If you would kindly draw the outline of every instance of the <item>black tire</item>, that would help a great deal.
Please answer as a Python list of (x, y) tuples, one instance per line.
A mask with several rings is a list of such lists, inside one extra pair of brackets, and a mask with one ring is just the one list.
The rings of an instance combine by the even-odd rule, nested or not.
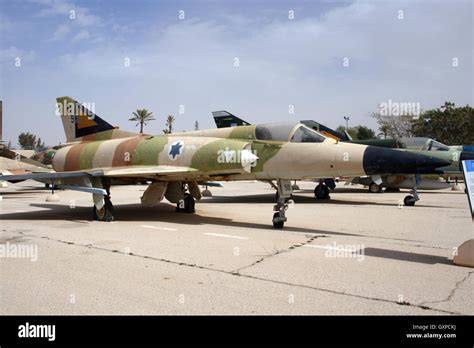
[(104, 206), (102, 209), (98, 210), (95, 206), (94, 204), (93, 209), (93, 216), (94, 220), (101, 221), (109, 222), (114, 220), (114, 215), (113, 217), (114, 209), (112, 203), (108, 197), (104, 197)]
[(415, 202), (415, 198), (413, 196), (409, 195), (404, 198), (404, 205), (407, 206), (414, 206), (416, 201)]
[(328, 199), (330, 198), (329, 193), (330, 192), (328, 187), (326, 185), (322, 184), (319, 184), (315, 187), (314, 192), (315, 198), (320, 199)]
[(185, 205), (184, 212), (189, 213), (195, 213), (195, 202), (194, 197), (190, 194), (186, 194), (184, 200)]
[(369, 186), (369, 192), (372, 193), (381, 193), (382, 191), (382, 186), (377, 184), (378, 183), (372, 182), (371, 182)]
[[(284, 226), (284, 221), (280, 221), (276, 222), (273, 220), (273, 227), (278, 229), (282, 229)], [(273, 218), (274, 219), (279, 217), (279, 213), (274, 213)]]

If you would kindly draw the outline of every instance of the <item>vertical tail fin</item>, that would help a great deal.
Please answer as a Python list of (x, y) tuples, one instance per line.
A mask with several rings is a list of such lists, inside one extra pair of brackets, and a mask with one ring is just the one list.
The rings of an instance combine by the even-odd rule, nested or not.
[(102, 119), (93, 112), (94, 105), (87, 105), (89, 108), (73, 99), (67, 96), (57, 98), (57, 113), (61, 118), (66, 136), (67, 142), (75, 141), (83, 137), (93, 134), (114, 129), (114, 127), (104, 120)]
[(217, 127), (218, 128), (232, 127), (245, 125), (249, 125), (251, 124), (247, 122), (230, 113), (226, 111), (213, 111), (212, 114)]

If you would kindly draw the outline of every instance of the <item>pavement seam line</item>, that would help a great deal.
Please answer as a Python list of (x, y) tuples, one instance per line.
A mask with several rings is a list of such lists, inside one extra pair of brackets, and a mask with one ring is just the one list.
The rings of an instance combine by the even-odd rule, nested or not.
[(449, 301), (452, 299), (456, 291), (460, 289), (459, 288), (473, 273), (474, 275), (474, 271), (470, 271), (464, 278), (457, 282), (456, 283), (454, 287), (451, 291), (450, 293), (445, 299), (437, 301), (426, 301), (421, 303), (420, 305), (431, 304), (437, 304)]
[[(449, 311), (433, 308), (419, 304), (419, 305), (406, 302), (401, 303), (396, 301), (381, 298), (371, 297), (337, 291), (324, 288), (320, 288), (302, 284), (295, 284), (287, 282), (248, 275), (217, 269), (197, 265), (184, 262), (175, 261), (159, 258), (120, 251), (116, 249), (114, 250), (98, 247), (91, 244), (80, 244), (52, 238), (47, 236), (43, 236), (29, 235), (22, 232), (13, 232), (29, 237), (43, 239), (68, 245), (72, 245), (112, 253), (116, 253), (128, 256), (132, 256), (146, 259), (168, 263), (180, 266), (194, 267), (200, 269), (222, 273), (233, 276), (237, 276), (267, 282), (294, 287), (326, 292), (338, 295), (358, 298), (362, 299), (382, 302), (399, 305), (403, 305), (417, 307), (424, 310), (428, 310), (451, 314), (461, 315), (463, 313)], [(298, 243), (278, 253), (269, 255), (265, 258), (276, 255), (283, 252), (287, 252), (308, 243), (309, 243), (309, 240), (304, 243)], [(309, 239), (322, 237), (328, 237), (326, 236), (314, 236)]]
[(240, 275), (241, 270), (250, 268), (262, 262), (267, 259), (280, 254), (288, 252), (297, 248), (301, 247), (310, 243), (314, 240), (318, 238), (324, 238), (329, 236), (323, 235), (317, 235), (319, 236), (315, 236), (309, 237), (309, 239), (308, 240), (302, 243), (297, 243), (292, 245), (285, 249), (279, 250), (277, 248), (277, 251), (262, 257), (258, 260), (246, 266), (241, 267), (237, 269), (230, 271), (231, 273), (235, 273), (236, 275)]

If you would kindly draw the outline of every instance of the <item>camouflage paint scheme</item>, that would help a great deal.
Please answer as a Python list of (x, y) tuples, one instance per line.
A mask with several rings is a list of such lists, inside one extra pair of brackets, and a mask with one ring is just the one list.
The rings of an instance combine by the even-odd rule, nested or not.
[[(142, 197), (142, 203), (151, 204), (165, 197), (170, 201), (178, 203), (178, 208), (190, 213), (194, 211), (194, 199), (202, 197), (196, 183), (205, 180), (277, 180), (279, 196), (273, 221), (274, 227), (281, 228), (286, 220), (285, 214), (286, 206), (285, 199), (291, 191), (290, 179), (310, 179), (349, 176), (392, 173), (396, 168), (409, 166), (407, 172), (416, 173), (448, 163), (420, 155), (408, 154), (401, 150), (382, 149), (363, 145), (341, 142), (325, 137), (301, 124), (293, 124), (257, 126), (252, 125), (234, 128), (215, 129), (155, 136), (125, 132), (114, 127), (71, 98), (63, 97), (57, 99), (58, 113), (61, 117), (68, 142), (46, 156), (47, 160), (52, 157), (52, 166), (56, 172), (42, 175), (42, 179), (50, 179), (52, 184), (59, 182), (68, 188), (93, 193), (94, 218), (105, 221), (113, 220), (109, 189), (112, 184), (151, 183)], [(266, 139), (263, 134), (270, 135)]]
[[(109, 171), (113, 168), (124, 172), (115, 176), (125, 177), (127, 173), (134, 177), (139, 176), (143, 166), (157, 166), (182, 168), (171, 176), (169, 171), (165, 173), (143, 173), (143, 177), (166, 181), (175, 180), (209, 180), (240, 180), (249, 179), (253, 180), (288, 179), (313, 179), (346, 176), (361, 176), (366, 175), (363, 164), (364, 154), (368, 146), (341, 142), (327, 138), (320, 142), (302, 143), (290, 142), (291, 137), (296, 128), (304, 126), (296, 122), (286, 138), (278, 141), (266, 140), (258, 140), (256, 134), (257, 125), (194, 131), (153, 136), (120, 131), (69, 97), (56, 98), (68, 142), (72, 144), (59, 149), (53, 159), (53, 166), (56, 171), (85, 171), (99, 168), (104, 170), (106, 176), (112, 176)], [(243, 170), (241, 163), (218, 163), (218, 152), (227, 149), (238, 152), (245, 148), (252, 151), (258, 158), (251, 170)], [(169, 156), (172, 145), (177, 142), (183, 142), (182, 152), (174, 159)], [(94, 132), (81, 137), (75, 136), (89, 127), (94, 128)], [(136, 172), (123, 170), (136, 166)], [(77, 105), (70, 111), (67, 105)]]

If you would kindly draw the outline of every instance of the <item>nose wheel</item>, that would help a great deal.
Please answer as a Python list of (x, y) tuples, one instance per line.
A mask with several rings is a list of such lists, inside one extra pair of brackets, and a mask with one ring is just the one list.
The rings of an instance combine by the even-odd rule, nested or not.
[(416, 202), (416, 199), (411, 195), (409, 195), (404, 198), (404, 205), (407, 206), (414, 206)]
[(276, 213), (274, 213), (273, 218), (273, 227), (277, 229), (282, 229), (284, 226), (284, 222), (288, 219), (284, 216), (284, 212), (283, 214), (283, 218), (279, 212)]
[(410, 190), (411, 195), (406, 196), (404, 199), (404, 205), (407, 206), (414, 206), (417, 201), (420, 200), (417, 190), (416, 182), (416, 178), (413, 179), (414, 185), (411, 191)]

